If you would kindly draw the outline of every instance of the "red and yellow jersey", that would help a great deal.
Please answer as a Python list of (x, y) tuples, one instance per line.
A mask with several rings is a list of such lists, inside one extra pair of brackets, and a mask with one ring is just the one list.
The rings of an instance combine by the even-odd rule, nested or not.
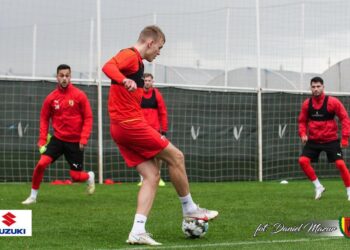
[[(299, 125), (299, 136), (301, 137), (307, 135), (309, 140), (312, 140), (320, 143), (324, 143), (336, 140), (338, 139), (338, 126), (336, 121), (334, 118), (335, 114), (338, 117), (341, 124), (342, 129), (341, 134), (342, 140), (348, 140), (350, 133), (350, 126), (349, 117), (347, 112), (342, 103), (337, 98), (330, 96), (326, 97), (324, 94), (319, 97), (313, 97), (305, 100), (302, 106), (298, 121)], [(324, 115), (324, 118), (320, 117)]]
[(40, 119), (40, 132), (38, 146), (42, 146), (46, 144), (47, 136), (49, 128), (50, 119), (51, 121), (54, 132), (54, 136), (63, 141), (70, 142), (78, 142), (85, 145), (87, 144), (92, 129), (93, 117), (90, 104), (85, 93), (71, 84), (70, 82), (67, 88), (62, 88), (58, 83), (57, 89), (51, 92), (45, 99), (41, 110)]
[[(144, 120), (142, 111), (140, 106), (143, 93), (143, 87), (144, 83), (143, 79), (144, 67), (140, 53), (134, 48), (128, 48), (121, 51), (107, 62), (102, 69), (105, 74), (112, 80), (109, 92), (108, 109), (111, 122), (125, 123)], [(137, 85), (137, 90), (130, 92), (125, 88), (122, 82), (126, 78), (131, 79), (135, 81)]]
[(149, 88), (148, 92), (144, 92), (141, 103), (142, 110), (145, 118), (149, 125), (159, 132), (165, 132), (165, 134), (168, 130), (168, 126), (167, 111), (165, 103), (163, 98), (161, 94), (158, 89), (154, 88)]

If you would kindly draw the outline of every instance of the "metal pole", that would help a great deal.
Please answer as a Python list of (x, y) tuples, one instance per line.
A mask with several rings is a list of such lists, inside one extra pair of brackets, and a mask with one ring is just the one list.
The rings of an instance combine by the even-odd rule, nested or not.
[(304, 48), (305, 30), (305, 5), (303, 2), (301, 5), (301, 41), (300, 47), (301, 45), (301, 64), (300, 81), (300, 91), (304, 90), (303, 89), (304, 77)]
[(226, 13), (226, 23), (225, 40), (225, 71), (224, 86), (227, 87), (228, 85), (228, 69), (229, 51), (229, 28), (230, 12), (230, 8), (227, 8)]
[(37, 36), (37, 26), (38, 25), (34, 24), (33, 29), (33, 36), (32, 53), (32, 77), (34, 78), (36, 74), (36, 52)]
[(97, 72), (98, 104), (98, 159), (99, 179), (99, 183), (102, 184), (103, 182), (103, 137), (102, 130), (103, 132), (102, 119), (102, 90), (101, 59), (101, 0), (97, 0), (96, 2), (97, 6), (97, 30), (96, 34), (97, 48)]
[(92, 18), (90, 21), (90, 36), (89, 53), (89, 73), (88, 78), (92, 80), (93, 62), (93, 52), (94, 30), (94, 21)]
[(260, 56), (261, 58), (260, 51), (260, 15), (259, 0), (256, 0), (256, 24), (257, 46), (257, 93), (258, 121), (258, 159), (259, 181), (262, 182), (263, 180), (263, 163), (262, 158), (263, 160), (262, 153), (263, 155), (262, 149), (263, 145), (262, 136), (262, 106), (261, 85), (261, 73)]

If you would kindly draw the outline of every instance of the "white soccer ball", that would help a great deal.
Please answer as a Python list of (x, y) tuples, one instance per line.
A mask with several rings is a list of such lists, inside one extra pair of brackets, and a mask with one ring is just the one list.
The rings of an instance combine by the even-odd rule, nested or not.
[(209, 226), (208, 221), (202, 219), (190, 218), (184, 218), (182, 224), (182, 230), (187, 238), (198, 238), (204, 236), (208, 230)]

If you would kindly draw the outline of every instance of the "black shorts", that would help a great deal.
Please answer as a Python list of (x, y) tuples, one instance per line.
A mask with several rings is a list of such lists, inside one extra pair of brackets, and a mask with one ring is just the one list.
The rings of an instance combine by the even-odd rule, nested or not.
[(327, 156), (328, 162), (334, 162), (337, 160), (343, 159), (343, 154), (340, 146), (340, 142), (339, 140), (335, 140), (327, 143), (319, 143), (312, 141), (307, 141), (307, 142), (303, 149), (301, 156), (305, 156), (311, 159), (312, 162), (318, 162), (318, 160), (319, 156), (322, 151), (326, 152)]
[(52, 137), (48, 145), (47, 146), (47, 150), (42, 154), (45, 155), (50, 156), (53, 160), (53, 162), (59, 158), (63, 153), (65, 157), (65, 158), (69, 164), (71, 169), (71, 170), (78, 171), (83, 171), (84, 151), (80, 150), (79, 143), (77, 142), (78, 143), (67, 142), (60, 140), (54, 136), (52, 136)]

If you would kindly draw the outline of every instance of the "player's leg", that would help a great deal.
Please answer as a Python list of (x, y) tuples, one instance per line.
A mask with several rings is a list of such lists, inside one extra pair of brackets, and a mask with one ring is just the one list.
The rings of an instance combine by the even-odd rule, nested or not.
[(45, 152), (43, 152), (33, 172), (32, 181), (32, 187), (30, 196), (24, 201), (21, 203), (27, 205), (29, 204), (36, 203), (36, 200), (38, 193), (44, 174), (46, 168), (60, 156), (62, 155), (63, 151), (63, 146), (61, 141), (54, 137), (52, 137), (52, 138), (47, 146), (47, 148)]
[(311, 165), (311, 159), (305, 156), (301, 156), (299, 159), (299, 163), (303, 171), (310, 181), (314, 184), (315, 188), (315, 199), (317, 200), (321, 198), (322, 196), (322, 194), (325, 190), (324, 186), (322, 185), (317, 177), (313, 168)]
[[(155, 160), (156, 164), (159, 169), (159, 175), (161, 175), (161, 166), (163, 162), (162, 160), (156, 157)], [(161, 187), (162, 187), (166, 186), (165, 182), (161, 179), (163, 178), (160, 178), (158, 186), (159, 185)], [(140, 182), (136, 185), (141, 186), (142, 186), (143, 181), (143, 177), (142, 175), (138, 175), (140, 176)]]
[[(140, 175), (143, 176), (143, 183), (139, 191), (136, 212), (134, 219), (134, 224), (126, 242), (130, 244), (160, 245), (162, 244), (157, 242), (145, 231), (145, 224), (155, 196), (159, 180), (159, 170), (156, 166), (152, 156), (164, 147), (161, 145), (152, 143), (155, 133), (146, 123), (141, 123), (125, 128), (125, 126), (113, 123), (111, 123), (110, 128), (111, 135), (128, 167), (135, 167)], [(166, 145), (167, 141), (162, 141), (162, 144)]]
[(303, 149), (303, 151), (299, 159), (299, 164), (301, 167), (303, 171), (310, 181), (314, 184), (315, 188), (315, 199), (317, 200), (321, 198), (322, 194), (325, 190), (324, 186), (321, 184), (311, 164), (311, 160), (317, 162), (318, 160), (319, 155), (322, 149), (316, 144), (308, 142), (307, 142)]
[(318, 179), (313, 168), (311, 164), (311, 159), (305, 156), (301, 156), (299, 159), (299, 164), (301, 167), (303, 171), (310, 181), (314, 182), (314, 181)]
[(168, 166), (170, 178), (175, 188), (180, 200), (182, 204), (183, 213), (184, 217), (194, 217), (201, 218), (214, 219), (218, 215), (218, 211), (204, 209), (200, 208), (197, 204), (195, 204), (191, 196), (190, 192), (188, 179), (185, 167), (184, 155), (180, 150), (176, 148), (173, 144), (169, 143), (157, 156), (158, 157), (166, 162)]
[(136, 169), (139, 174), (143, 176), (143, 184), (139, 191), (138, 196), (138, 200), (137, 211), (135, 211), (139, 214), (142, 214), (147, 217), (152, 206), (157, 190), (159, 179), (160, 179), (159, 170), (156, 165), (154, 159), (143, 162), (136, 167)]
[(64, 154), (66, 159), (70, 166), (70, 175), (73, 181), (76, 182), (86, 182), (87, 184), (87, 193), (89, 194), (93, 194), (95, 190), (95, 174), (91, 171), (87, 172), (83, 171), (84, 153), (84, 151), (80, 150), (79, 143), (75, 143), (65, 142), (64, 145)]
[(341, 177), (342, 179), (347, 192), (348, 199), (350, 202), (350, 174), (348, 169), (344, 161), (345, 160), (336, 160), (335, 162), (336, 166), (339, 170), (341, 174)]
[(335, 162), (336, 167), (339, 169), (341, 176), (342, 179), (347, 192), (348, 199), (350, 202), (350, 174), (348, 169), (343, 158), (343, 154), (342, 150), (340, 146), (340, 141), (336, 140), (325, 145), (325, 150), (327, 154), (328, 161), (331, 162)]
[(140, 189), (138, 194), (136, 214), (135, 214), (133, 226), (128, 238), (127, 243), (134, 244), (161, 245), (161, 243), (155, 241), (151, 237), (146, 231), (145, 226), (147, 219), (147, 217), (152, 207), (155, 197), (157, 190), (160, 177), (158, 167), (157, 167), (154, 159), (148, 160), (138, 165), (136, 169), (141, 176), (143, 176), (143, 183)]

